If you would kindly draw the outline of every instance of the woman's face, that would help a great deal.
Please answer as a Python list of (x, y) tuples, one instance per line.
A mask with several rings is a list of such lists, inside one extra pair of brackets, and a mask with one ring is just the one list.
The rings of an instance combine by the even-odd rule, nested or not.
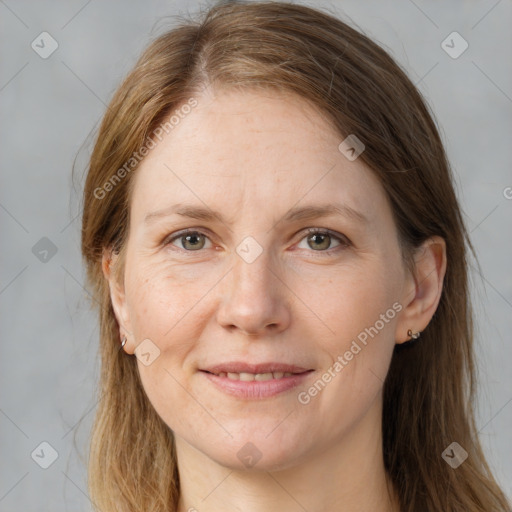
[(198, 103), (148, 154), (135, 173), (123, 284), (113, 302), (124, 333), (128, 333), (127, 352), (136, 351), (142, 384), (156, 411), (175, 434), (180, 446), (192, 447), (227, 467), (287, 468), (357, 436), (379, 435), (383, 384), (396, 340), (405, 336), (400, 310), (412, 287), (403, 265), (396, 229), (384, 191), (375, 176), (359, 159), (338, 149), (343, 139), (321, 116), (300, 98), (269, 93), (221, 91), (196, 98)]

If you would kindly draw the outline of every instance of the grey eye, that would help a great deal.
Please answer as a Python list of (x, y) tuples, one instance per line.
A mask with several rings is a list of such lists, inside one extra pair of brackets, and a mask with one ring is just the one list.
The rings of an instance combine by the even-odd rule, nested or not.
[[(341, 241), (336, 237), (326, 232), (322, 232), (314, 232), (309, 234), (302, 239), (298, 247), (303, 248), (309, 248), (315, 251), (323, 251), (334, 248), (341, 245)], [(306, 241), (307, 247), (303, 246), (303, 241)]]
[(190, 251), (197, 251), (202, 249), (206, 246), (207, 238), (204, 234), (197, 232), (190, 232), (178, 236), (171, 241), (172, 244), (177, 246), (185, 250)]

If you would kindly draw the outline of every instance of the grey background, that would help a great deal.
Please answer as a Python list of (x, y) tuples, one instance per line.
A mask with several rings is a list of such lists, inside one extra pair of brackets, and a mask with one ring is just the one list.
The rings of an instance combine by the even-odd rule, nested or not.
[[(196, 11), (200, 3), (177, 1), (52, 1), (0, 0), (0, 63), (1, 155), (0, 220), (2, 240), (0, 255), (1, 356), (0, 361), (0, 448), (1, 452), (0, 511), (89, 510), (84, 459), (95, 405), (94, 384), (98, 371), (96, 351), (98, 331), (96, 316), (91, 314), (79, 249), (80, 212), (79, 207), (80, 178), (73, 184), (71, 171), (76, 154), (77, 178), (82, 175), (91, 146), (90, 132), (99, 121), (114, 90), (144, 46), (173, 21), (162, 17)], [(427, 98), (439, 123), (456, 176), (459, 195), (483, 271), (473, 273), (478, 333), (477, 357), (480, 381), (477, 422), (492, 468), (508, 495), (512, 497), (512, 402), (511, 341), (512, 294), (510, 225), (512, 201), (505, 197), (507, 187), (511, 187), (512, 75), (510, 64), (512, 38), (510, 28), (512, 5), (509, 0), (432, 2), (403, 0), (312, 2), (313, 6), (325, 6), (384, 45), (405, 68)], [(60, 456), (47, 470), (40, 468), (30, 456), (43, 440), (51, 444)], [(60, 46), (48, 59), (42, 59), (30, 46), (42, 31), (48, 31)], [(452, 31), (458, 31), (470, 45), (458, 59), (452, 59), (440, 45)], [(58, 251), (45, 262), (39, 260), (31, 249), (43, 237), (50, 239)]]

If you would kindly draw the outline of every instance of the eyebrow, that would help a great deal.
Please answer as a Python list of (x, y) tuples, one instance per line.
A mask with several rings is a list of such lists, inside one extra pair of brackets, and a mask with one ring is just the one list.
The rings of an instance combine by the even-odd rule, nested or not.
[[(317, 219), (318, 218), (338, 215), (346, 217), (363, 224), (369, 224), (368, 219), (360, 212), (347, 205), (337, 204), (327, 204), (323, 205), (311, 205), (299, 207), (294, 207), (287, 212), (276, 224), (283, 222), (292, 222)], [(149, 225), (158, 219), (170, 216), (174, 214), (193, 219), (207, 221), (218, 221), (224, 224), (229, 224), (220, 213), (214, 211), (207, 207), (182, 204), (176, 204), (168, 208), (148, 213), (145, 217), (144, 222)]]

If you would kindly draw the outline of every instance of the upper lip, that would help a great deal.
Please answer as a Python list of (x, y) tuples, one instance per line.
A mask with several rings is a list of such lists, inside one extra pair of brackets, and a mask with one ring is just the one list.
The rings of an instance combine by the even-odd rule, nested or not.
[(200, 370), (215, 374), (224, 373), (247, 373), (258, 374), (278, 372), (297, 373), (295, 374), (303, 373), (310, 370), (310, 369), (288, 364), (273, 362), (255, 364), (233, 361), (210, 366), (204, 368), (200, 368)]

